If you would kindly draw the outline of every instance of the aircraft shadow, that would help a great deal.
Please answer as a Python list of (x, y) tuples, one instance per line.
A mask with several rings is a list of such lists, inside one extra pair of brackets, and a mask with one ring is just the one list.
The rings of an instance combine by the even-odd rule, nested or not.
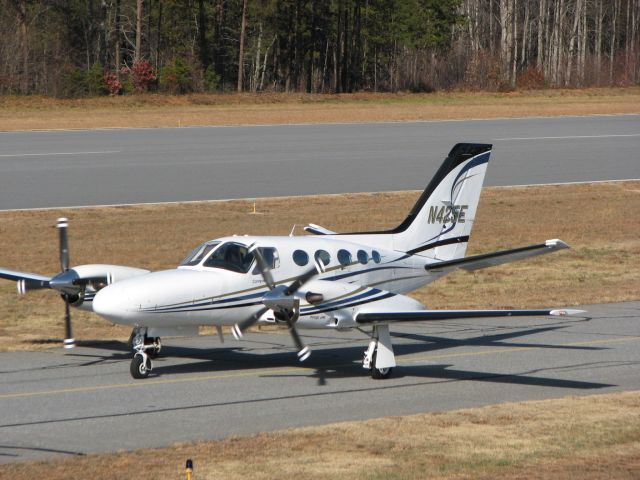
[[(265, 370), (272, 368), (293, 367), (299, 366), (313, 369), (319, 385), (325, 385), (329, 379), (342, 376), (359, 377), (366, 375), (361, 366), (361, 360), (368, 340), (363, 337), (340, 337), (318, 333), (304, 336), (311, 347), (316, 347), (310, 359), (303, 364), (298, 363), (288, 335), (282, 334), (282, 342), (272, 337), (261, 339), (259, 334), (248, 336), (244, 341), (222, 344), (212, 342), (211, 347), (197, 347), (165, 345), (160, 358), (154, 361), (153, 377), (176, 374), (211, 373), (250, 369)], [(473, 346), (500, 348), (525, 348), (579, 350), (601, 350), (606, 347), (561, 345), (537, 343), (521, 343), (507, 341), (513, 339), (562, 329), (564, 325), (529, 328), (464, 338), (397, 332), (391, 334), (397, 338), (402, 338), (405, 342), (394, 345), (395, 354), (401, 362), (402, 356), (420, 353), (427, 353), (450, 348)], [(84, 360), (80, 362), (69, 362), (31, 369), (53, 369), (116, 363), (130, 359), (132, 354), (125, 342), (114, 341), (85, 343), (85, 346), (97, 348), (92, 352), (65, 353), (65, 357)], [(516, 383), (519, 379), (489, 372), (458, 372), (446, 370), (450, 380), (461, 380), (470, 379), (492, 381), (499, 377), (503, 383)], [(401, 365), (394, 372), (396, 376), (444, 378), (444, 373), (435, 371), (432, 366)], [(603, 388), (610, 385), (603, 384), (583, 385), (579, 383), (572, 387), (568, 384), (556, 386), (567, 388)], [(521, 383), (543, 386), (549, 379), (540, 379), (540, 384), (523, 373)], [(171, 364), (171, 358), (189, 358), (201, 361), (196, 362)], [(329, 348), (319, 348), (324, 345), (334, 345)], [(414, 340), (413, 344), (405, 341)]]
[[(217, 352), (204, 361), (194, 363), (166, 365), (156, 362), (152, 374), (159, 376), (180, 374), (225, 372), (253, 368), (266, 371), (261, 377), (305, 376), (318, 379), (318, 385), (326, 385), (329, 379), (358, 378), (368, 375), (361, 364), (364, 346), (322, 349), (315, 351), (310, 359), (303, 364), (297, 363), (294, 351), (265, 354), (256, 354), (240, 351)], [(415, 377), (454, 381), (469, 380), (551, 387), (585, 389), (604, 388), (614, 386), (610, 384), (546, 378), (530, 376), (534, 371), (523, 372), (516, 374), (511, 374), (477, 371), (455, 370), (451, 369), (452, 365), (426, 365), (400, 365), (396, 368), (394, 378)], [(408, 355), (428, 352), (424, 344), (417, 343), (394, 345), (394, 350), (398, 359)], [(295, 368), (301, 366), (301, 373), (270, 373), (268, 369), (288, 367)], [(181, 356), (181, 349), (176, 349), (175, 356)], [(513, 347), (512, 344), (498, 344), (497, 346)], [(308, 369), (313, 369), (314, 373), (308, 375)], [(171, 350), (166, 353), (171, 356), (175, 352)]]
[(600, 350), (604, 349), (603, 347), (572, 345), (560, 345), (544, 344), (503, 342), (506, 340), (550, 331), (561, 330), (564, 326), (550, 326), (518, 331), (502, 333), (491, 335), (484, 335), (462, 339), (449, 338), (445, 337), (410, 333), (391, 333), (392, 337), (417, 340), (431, 343), (426, 347), (425, 351), (430, 351), (463, 346), (482, 346), (516, 348), (521, 347), (572, 350)]

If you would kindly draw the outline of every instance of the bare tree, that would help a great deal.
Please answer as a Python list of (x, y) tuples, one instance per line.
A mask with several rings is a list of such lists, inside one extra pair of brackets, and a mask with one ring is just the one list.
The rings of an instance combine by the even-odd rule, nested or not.
[(136, 0), (136, 35), (135, 40), (134, 63), (137, 62), (141, 59), (142, 33), (142, 28), (143, 6), (143, 0)]
[(118, 78), (120, 78), (120, 69), (122, 64), (121, 53), (121, 41), (120, 30), (121, 26), (120, 17), (121, 12), (120, 8), (121, 0), (115, 0), (115, 12), (114, 27), (115, 39), (114, 44), (115, 50), (114, 61), (115, 71)]
[(595, 54), (596, 84), (600, 84), (601, 66), (602, 38), (603, 19), (604, 15), (603, 8), (603, 0), (596, 0), (595, 30), (595, 48), (594, 46)]
[(545, 34), (547, 22), (548, 21), (547, 14), (546, 0), (540, 0), (539, 3), (538, 24), (537, 41), (537, 56), (536, 65), (538, 70), (543, 70), (544, 66), (545, 38)]
[(569, 84), (571, 79), (573, 63), (575, 54), (575, 47), (577, 42), (578, 34), (578, 29), (580, 17), (580, 11), (582, 7), (582, 0), (576, 0), (575, 8), (574, 12), (573, 25), (570, 34), (568, 60), (567, 68), (564, 81), (565, 85)]
[(21, 94), (29, 94), (29, 74), (29, 52), (28, 17), (27, 0), (9, 0), (8, 2), (15, 12), (19, 26), (22, 63), (21, 82)]
[(243, 88), (244, 66), (244, 48), (246, 28), (246, 22), (247, 0), (244, 0), (243, 3), (242, 15), (240, 35), (239, 48), (238, 70), (237, 89), (238, 92), (242, 92)]
[(511, 65), (513, 56), (513, 8), (513, 0), (500, 0), (501, 43), (500, 41), (501, 48), (502, 80), (505, 84), (513, 85)]
[(613, 81), (613, 70), (615, 49), (617, 38), (617, 21), (620, 10), (620, 6), (621, 0), (614, 0), (614, 5), (613, 12), (611, 20), (611, 27), (610, 50), (609, 77), (609, 83), (611, 84)]

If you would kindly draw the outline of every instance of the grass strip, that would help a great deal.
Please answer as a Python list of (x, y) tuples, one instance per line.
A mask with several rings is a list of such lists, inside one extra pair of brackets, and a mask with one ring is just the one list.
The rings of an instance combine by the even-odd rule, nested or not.
[(201, 443), (183, 443), (160, 449), (99, 455), (77, 456), (47, 461), (22, 462), (0, 465), (0, 478), (46, 478), (50, 480), (91, 477), (97, 480), (119, 479), (133, 475), (139, 480), (183, 478), (186, 458), (193, 458), (195, 479), (275, 479), (288, 478), (325, 479), (361, 478), (374, 479), (466, 479), (513, 478), (542, 479), (546, 478), (627, 479), (640, 477), (640, 392), (618, 393), (504, 404), (447, 412), (385, 418), (282, 431)]
[[(640, 181), (595, 184), (483, 189), (467, 255), (539, 243), (547, 239), (560, 238), (569, 243), (572, 249), (533, 259), (471, 273), (457, 272), (410, 294), (430, 308), (528, 308), (637, 300), (640, 287), (640, 238), (629, 213), (640, 211)], [(385, 193), (334, 195), (256, 200), (255, 205), (259, 215), (253, 215), (253, 202), (235, 201), (115, 207), (0, 212), (0, 264), (3, 268), (46, 274), (59, 272), (56, 218), (62, 216), (70, 218), (71, 264), (106, 263), (136, 266), (155, 270), (174, 267), (189, 250), (206, 240), (231, 234), (288, 235), (293, 225), (316, 223), (336, 231), (366, 231), (393, 227), (403, 220), (420, 192), (392, 192)], [(50, 291), (36, 291), (24, 296), (17, 296), (14, 282), (0, 281), (0, 349), (14, 350), (58, 347), (64, 334), (62, 301)], [(75, 337), (82, 341), (117, 339), (126, 340), (130, 332), (127, 328), (112, 325), (92, 314), (78, 311), (73, 313)], [(298, 227), (296, 234), (305, 233)]]
[(270, 93), (252, 94), (195, 94), (180, 96), (154, 94), (78, 99), (60, 99), (38, 96), (0, 97), (0, 131), (51, 129), (178, 127), (201, 125), (239, 125), (402, 121), (538, 116), (616, 114), (640, 113), (640, 87), (620, 88), (552, 89), (501, 93), (491, 92), (443, 92), (428, 94), (408, 94), (359, 93), (334, 95)]

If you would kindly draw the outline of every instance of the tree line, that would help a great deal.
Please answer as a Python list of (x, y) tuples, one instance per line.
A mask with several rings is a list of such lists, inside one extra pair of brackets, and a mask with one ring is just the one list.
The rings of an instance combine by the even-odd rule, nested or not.
[(639, 30), (640, 0), (130, 0), (0, 0), (0, 94), (39, 94), (65, 96), (115, 94), (149, 90), (176, 93), (211, 91), (272, 91), (330, 93), (361, 91), (427, 91), (458, 88), (491, 90), (523, 88), (637, 84), (640, 79), (640, 34)]

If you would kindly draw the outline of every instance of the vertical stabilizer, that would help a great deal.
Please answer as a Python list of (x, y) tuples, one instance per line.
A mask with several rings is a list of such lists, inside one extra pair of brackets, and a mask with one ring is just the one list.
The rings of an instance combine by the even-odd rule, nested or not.
[(479, 199), (492, 146), (488, 144), (479, 144), (461, 143), (455, 145), (407, 217), (400, 225), (390, 232), (393, 236), (393, 248), (410, 254), (423, 255), (442, 260), (449, 260), (464, 257), (473, 224)]

